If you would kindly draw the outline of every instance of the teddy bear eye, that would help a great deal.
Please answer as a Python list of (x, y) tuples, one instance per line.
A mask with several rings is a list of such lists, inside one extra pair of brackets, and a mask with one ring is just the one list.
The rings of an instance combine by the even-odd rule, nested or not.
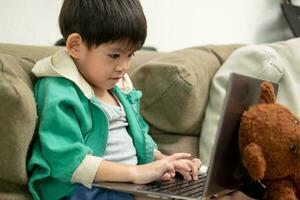
[(297, 146), (294, 144), (290, 144), (289, 149), (291, 153), (296, 153), (297, 149)]
[(294, 121), (295, 124), (299, 124), (299, 122), (296, 118)]

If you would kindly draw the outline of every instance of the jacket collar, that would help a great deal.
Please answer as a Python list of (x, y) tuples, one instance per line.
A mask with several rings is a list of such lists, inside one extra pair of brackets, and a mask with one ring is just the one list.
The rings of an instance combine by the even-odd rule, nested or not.
[[(94, 92), (91, 86), (83, 77), (78, 70), (73, 60), (68, 53), (66, 49), (64, 49), (59, 51), (52, 56), (43, 59), (38, 61), (35, 65), (32, 70), (33, 74), (37, 77), (63, 77), (73, 82), (78, 86), (85, 96), (86, 98), (90, 99), (94, 96)], [(133, 90), (133, 86), (128, 74), (125, 74), (123, 78), (116, 84), (123, 92), (128, 93)]]

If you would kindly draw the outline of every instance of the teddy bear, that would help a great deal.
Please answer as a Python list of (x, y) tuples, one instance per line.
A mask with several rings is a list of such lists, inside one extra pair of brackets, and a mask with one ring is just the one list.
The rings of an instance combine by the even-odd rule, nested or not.
[(285, 106), (275, 103), (276, 98), (273, 86), (271, 83), (265, 81), (260, 84), (261, 90), (261, 94), (257, 105), (252, 106), (242, 114), (239, 130), (239, 147), (242, 158), (243, 164), (247, 170), (250, 177), (256, 181), (261, 180), (266, 187), (266, 191), (264, 199), (273, 200), (295, 200), (300, 199), (300, 126), (299, 119), (288, 109)]

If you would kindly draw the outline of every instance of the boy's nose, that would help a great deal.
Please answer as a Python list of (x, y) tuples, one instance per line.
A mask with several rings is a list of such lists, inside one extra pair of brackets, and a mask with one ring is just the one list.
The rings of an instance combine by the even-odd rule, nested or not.
[(120, 63), (120, 64), (116, 66), (115, 70), (118, 72), (122, 72), (127, 71), (129, 63), (127, 62), (122, 62), (124, 63)]

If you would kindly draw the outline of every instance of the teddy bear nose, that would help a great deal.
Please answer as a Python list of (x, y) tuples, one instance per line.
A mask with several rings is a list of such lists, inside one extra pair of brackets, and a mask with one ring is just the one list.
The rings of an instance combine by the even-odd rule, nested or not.
[(289, 149), (291, 153), (295, 154), (297, 150), (297, 148), (296, 144), (290, 144)]

